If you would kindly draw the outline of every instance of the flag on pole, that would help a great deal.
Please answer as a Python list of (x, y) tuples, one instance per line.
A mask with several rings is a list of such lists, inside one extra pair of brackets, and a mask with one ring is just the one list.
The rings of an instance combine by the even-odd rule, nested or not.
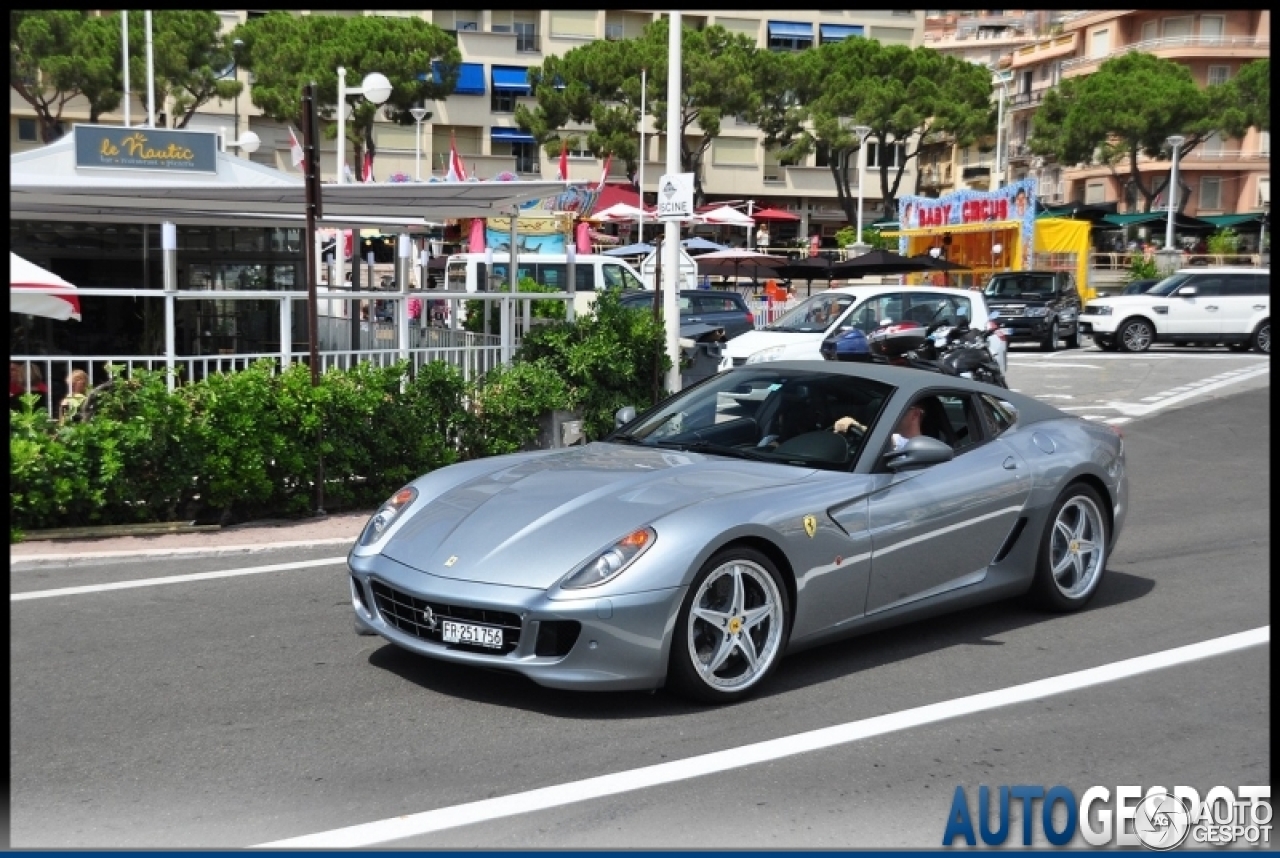
[(612, 156), (610, 152), (606, 157), (604, 167), (596, 189), (598, 189), (603, 187), (608, 177), (611, 164)]
[(562, 140), (562, 150), (560, 156), (557, 179), (561, 181), (568, 181), (568, 166), (567, 141)]
[(289, 128), (289, 136), (292, 165), (305, 171), (305, 159), (303, 146), (299, 141), (294, 129), (291, 125)]
[(468, 178), (466, 170), (462, 160), (456, 148), (456, 138), (451, 134), (451, 144), (448, 169), (446, 175), (446, 181), (464, 181)]
[(373, 152), (366, 150), (363, 157), (362, 181), (366, 183), (375, 181), (373, 173)]

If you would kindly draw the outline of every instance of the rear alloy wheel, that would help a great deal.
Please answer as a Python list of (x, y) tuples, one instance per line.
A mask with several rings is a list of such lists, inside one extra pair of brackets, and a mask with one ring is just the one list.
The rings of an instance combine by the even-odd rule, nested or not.
[(1075, 349), (1080, 347), (1080, 333), (1078, 325), (1073, 330), (1073, 332), (1065, 338), (1064, 342), (1067, 349)]
[(1107, 556), (1107, 523), (1101, 499), (1093, 488), (1083, 483), (1077, 483), (1068, 487), (1054, 505), (1041, 541), (1032, 592), (1041, 606), (1054, 611), (1067, 612), (1079, 610), (1092, 598), (1104, 573)]
[(1256, 328), (1251, 338), (1251, 345), (1254, 350), (1260, 353), (1269, 355), (1270, 347), (1270, 341), (1269, 320), (1265, 320)]
[(1041, 341), (1041, 351), (1052, 352), (1056, 350), (1059, 337), (1059, 330), (1057, 320), (1051, 323), (1049, 332), (1045, 339)]
[(729, 548), (713, 556), (695, 576), (677, 618), (671, 652), (669, 678), (676, 692), (699, 701), (716, 704), (735, 702), (751, 694), (779, 663), (789, 632), (789, 610), (786, 590), (770, 559), (750, 548)]
[(1154, 331), (1150, 323), (1140, 318), (1126, 321), (1117, 333), (1117, 339), (1121, 349), (1127, 352), (1143, 352), (1150, 348), (1154, 339)]

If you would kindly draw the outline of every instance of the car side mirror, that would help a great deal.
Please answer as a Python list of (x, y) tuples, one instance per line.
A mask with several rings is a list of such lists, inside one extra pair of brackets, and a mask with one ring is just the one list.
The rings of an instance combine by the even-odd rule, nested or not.
[(1190, 285), (1179, 287), (1175, 294), (1182, 297), (1194, 297), (1197, 293), (1197, 287)]
[(888, 454), (886, 458), (886, 466), (893, 472), (922, 468), (949, 461), (954, 458), (955, 452), (951, 446), (939, 440), (926, 436), (918, 436), (910, 439), (902, 449)]
[(636, 415), (636, 409), (632, 406), (627, 405), (620, 408), (615, 412), (615, 428), (619, 428), (635, 419)]

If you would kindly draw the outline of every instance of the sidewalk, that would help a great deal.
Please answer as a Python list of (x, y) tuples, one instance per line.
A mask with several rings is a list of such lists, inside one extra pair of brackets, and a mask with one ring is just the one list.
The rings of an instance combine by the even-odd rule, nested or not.
[(63, 561), (132, 556), (207, 555), (250, 553), (279, 548), (332, 546), (335, 553), (346, 553), (371, 515), (371, 511), (335, 514), (319, 518), (250, 522), (212, 530), (198, 530), (150, 535), (115, 535), (87, 538), (24, 541), (10, 546), (11, 564), (42, 565)]

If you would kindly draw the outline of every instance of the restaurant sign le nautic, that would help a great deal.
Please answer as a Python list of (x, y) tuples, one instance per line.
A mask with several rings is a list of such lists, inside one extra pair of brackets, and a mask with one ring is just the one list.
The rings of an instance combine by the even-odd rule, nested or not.
[(217, 173), (217, 134), (212, 132), (78, 124), (74, 127), (76, 168), (144, 170), (189, 173)]

